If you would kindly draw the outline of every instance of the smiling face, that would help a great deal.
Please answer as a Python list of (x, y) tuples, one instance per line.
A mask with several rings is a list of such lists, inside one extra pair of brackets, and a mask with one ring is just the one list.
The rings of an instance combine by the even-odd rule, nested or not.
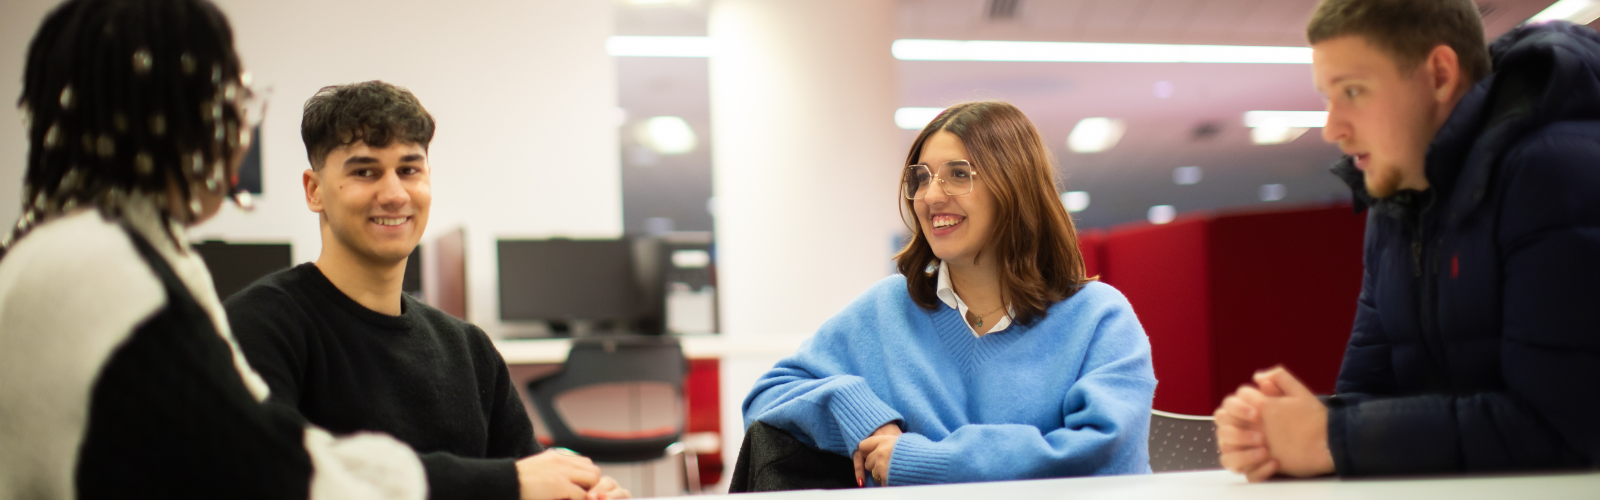
[(431, 200), (430, 170), (426, 151), (418, 144), (397, 142), (383, 148), (372, 148), (362, 141), (330, 151), (320, 170), (306, 172), (304, 178), (308, 208), (321, 215), (324, 251), (329, 247), (375, 264), (392, 265), (403, 262), (418, 244), (426, 226)]
[[(1442, 63), (1454, 64), (1453, 51), (1442, 46), (1419, 67), (1409, 70), (1400, 68), (1393, 57), (1358, 35), (1345, 35), (1314, 44), (1312, 69), (1315, 83), (1327, 102), (1328, 120), (1323, 130), (1324, 139), (1338, 144), (1344, 153), (1353, 157), (1357, 168), (1364, 172), (1368, 193), (1375, 197), (1384, 198), (1401, 189), (1427, 189), (1424, 166), (1427, 147), (1454, 103), (1455, 81), (1441, 82), (1437, 66)], [(1438, 60), (1440, 50), (1450, 51), (1448, 62)], [(1439, 85), (1450, 85), (1442, 103)]]
[[(983, 166), (976, 164), (971, 193), (949, 197), (935, 181), (923, 198), (913, 201), (913, 208), (922, 232), (927, 239), (934, 254), (941, 260), (965, 264), (974, 263), (977, 256), (989, 243), (995, 219), (995, 203), (991, 192), (984, 182)], [(970, 160), (966, 149), (958, 137), (946, 131), (940, 131), (930, 136), (921, 148), (918, 163), (935, 167), (957, 160)]]

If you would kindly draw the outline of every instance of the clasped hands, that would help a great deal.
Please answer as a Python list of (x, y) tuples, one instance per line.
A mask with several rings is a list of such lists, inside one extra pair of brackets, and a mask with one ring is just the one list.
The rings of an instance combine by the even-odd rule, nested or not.
[(1308, 477), (1333, 473), (1335, 469), (1328, 443), (1326, 406), (1302, 383), (1281, 366), (1253, 374), (1254, 387), (1243, 385), (1214, 412), (1221, 465), (1230, 471), (1246, 475), (1250, 482), (1261, 482), (1277, 474), (1299, 477)]
[(599, 469), (589, 458), (555, 449), (517, 460), (516, 465), (520, 487), (521, 500), (610, 500), (631, 498), (631, 494), (610, 477), (601, 475)]
[(856, 451), (852, 456), (855, 474), (859, 486), (863, 486), (866, 473), (870, 473), (877, 484), (881, 486), (887, 485), (890, 459), (896, 442), (902, 431), (898, 423), (892, 422), (881, 426), (860, 442)]

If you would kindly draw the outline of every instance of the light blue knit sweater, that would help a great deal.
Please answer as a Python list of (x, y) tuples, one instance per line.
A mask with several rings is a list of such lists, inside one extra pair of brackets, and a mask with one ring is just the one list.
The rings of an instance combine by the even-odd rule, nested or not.
[(946, 483), (1114, 474), (1148, 473), (1147, 436), (1155, 381), (1148, 340), (1127, 300), (1111, 286), (1093, 281), (1031, 325), (1014, 325), (1005, 331), (974, 337), (956, 311), (943, 305), (930, 312), (912, 302), (902, 275), (883, 279), (830, 320), (794, 354), (780, 361), (756, 383), (743, 405), (746, 427), (757, 420), (784, 429), (814, 447), (847, 456), (879, 426), (899, 419), (905, 428), (890, 457), (889, 485)]

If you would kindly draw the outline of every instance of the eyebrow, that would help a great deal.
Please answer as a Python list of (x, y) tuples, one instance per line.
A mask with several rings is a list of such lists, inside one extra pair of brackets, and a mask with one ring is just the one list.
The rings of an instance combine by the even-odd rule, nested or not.
[[(365, 165), (377, 164), (381, 162), (376, 158), (368, 156), (353, 156), (345, 160), (344, 166)], [(420, 154), (409, 154), (400, 158), (399, 163), (405, 163), (418, 162), (423, 160), (424, 156)]]

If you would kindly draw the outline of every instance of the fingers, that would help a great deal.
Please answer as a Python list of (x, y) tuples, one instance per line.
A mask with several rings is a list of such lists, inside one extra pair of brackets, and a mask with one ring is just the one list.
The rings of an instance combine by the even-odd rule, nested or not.
[(1257, 407), (1248, 403), (1236, 394), (1225, 398), (1222, 406), (1217, 415), (1219, 425), (1230, 425), (1246, 429), (1257, 429), (1260, 425), (1260, 413)]
[(1275, 460), (1267, 460), (1245, 473), (1248, 481), (1253, 483), (1265, 481), (1273, 476), (1278, 471), (1278, 462)]
[(879, 447), (870, 454), (865, 461), (866, 469), (871, 471), (876, 482), (880, 485), (887, 485), (890, 457), (891, 459), (892, 448), (886, 447)]
[(1248, 430), (1233, 426), (1217, 426), (1217, 441), (1219, 451), (1224, 452), (1239, 451), (1254, 448), (1265, 448), (1266, 444), (1264, 433), (1254, 430)]
[(1283, 367), (1279, 366), (1266, 371), (1255, 374), (1254, 379), (1261, 385), (1263, 380), (1274, 385), (1282, 391), (1283, 395), (1290, 396), (1315, 396), (1312, 392), (1301, 382)]
[(1257, 469), (1264, 463), (1270, 461), (1271, 457), (1265, 448), (1256, 447), (1237, 451), (1220, 453), (1219, 463), (1227, 470), (1237, 473), (1244, 474)]
[(863, 453), (862, 449), (859, 448), (852, 456), (854, 468), (855, 476), (859, 487), (864, 485), (864, 463), (865, 453)]
[(593, 488), (588, 491), (587, 500), (611, 500), (631, 498), (631, 493), (627, 490), (622, 488), (612, 477), (603, 477)]

